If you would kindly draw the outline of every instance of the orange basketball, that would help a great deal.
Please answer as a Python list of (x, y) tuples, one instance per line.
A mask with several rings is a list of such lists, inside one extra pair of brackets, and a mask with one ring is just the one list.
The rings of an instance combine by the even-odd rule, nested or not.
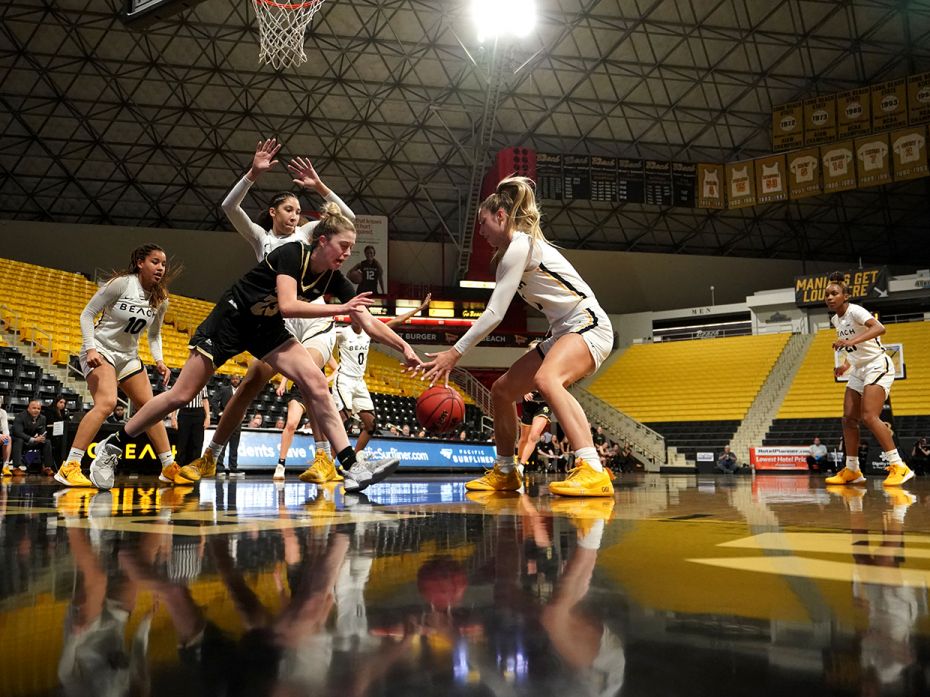
[(464, 420), (465, 412), (464, 402), (459, 393), (449, 387), (438, 385), (429, 388), (421, 394), (417, 401), (416, 408), (417, 419), (421, 426), (428, 431), (436, 433), (444, 433), (453, 429)]

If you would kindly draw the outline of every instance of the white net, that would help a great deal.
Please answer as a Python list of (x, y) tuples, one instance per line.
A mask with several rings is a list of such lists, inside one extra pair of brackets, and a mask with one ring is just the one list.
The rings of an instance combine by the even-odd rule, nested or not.
[(304, 50), (305, 30), (325, 0), (315, 0), (311, 2), (287, 3), (275, 2), (271, 0), (252, 0), (258, 18), (260, 34), (260, 45), (259, 62), (271, 65), (274, 69), (281, 69), (302, 64), (308, 59)]

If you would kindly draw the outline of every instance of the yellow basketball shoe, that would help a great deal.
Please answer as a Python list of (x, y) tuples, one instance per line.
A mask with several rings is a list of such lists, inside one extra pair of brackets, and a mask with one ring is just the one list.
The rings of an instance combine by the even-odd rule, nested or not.
[[(208, 453), (203, 456), (193, 461), (189, 464), (179, 468), (178, 472), (172, 477), (175, 484), (181, 484), (186, 485), (195, 483), (205, 476), (204, 471), (204, 462), (208, 455)], [(215, 475), (215, 462), (213, 465), (213, 472)]]
[(73, 461), (68, 461), (62, 465), (54, 476), (54, 479), (60, 483), (70, 487), (91, 487), (92, 483), (81, 471), (81, 466), (79, 462)]
[(903, 462), (890, 463), (885, 469), (889, 472), (883, 483), (883, 487), (894, 486), (899, 486), (903, 484), (914, 477), (915, 473)]
[(172, 463), (162, 468), (159, 477), (159, 481), (164, 483), (175, 484), (176, 478), (179, 475), (181, 468), (176, 462), (172, 462)]
[(299, 475), (299, 480), (308, 483), (323, 484), (329, 482), (343, 481), (345, 478), (336, 471), (333, 460), (321, 449), (317, 449), (313, 462), (304, 472)]
[(570, 471), (568, 476), (565, 480), (552, 482), (548, 485), (550, 493), (565, 496), (605, 497), (614, 495), (614, 489), (609, 474), (605, 469), (600, 471), (595, 470), (583, 459), (578, 459), (575, 467)]
[(509, 472), (503, 472), (496, 463), (492, 470), (487, 470), (482, 477), (466, 482), (466, 489), (472, 491), (516, 491), (521, 487), (522, 483), (521, 477), (517, 466), (512, 467)]
[(604, 497), (592, 498), (551, 499), (550, 508), (552, 513), (568, 518), (571, 523), (583, 537), (591, 531), (593, 523), (598, 520), (602, 520), (606, 523), (612, 518), (615, 502), (613, 497)]
[(866, 479), (859, 470), (852, 470), (846, 466), (834, 475), (825, 479), (825, 483), (829, 485), (843, 485), (864, 483)]
[(12, 476), (13, 472), (13, 467), (9, 464), (4, 464), (2, 467), (2, 477), (8, 477)]

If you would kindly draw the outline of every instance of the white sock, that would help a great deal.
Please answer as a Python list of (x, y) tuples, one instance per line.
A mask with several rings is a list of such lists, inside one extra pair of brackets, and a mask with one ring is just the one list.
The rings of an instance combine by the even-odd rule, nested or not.
[(512, 471), (514, 467), (514, 460), (513, 456), (508, 457), (506, 456), (497, 455), (495, 458), (495, 467), (500, 471), (506, 474)]
[(158, 455), (162, 468), (168, 467), (170, 465), (174, 462), (174, 458), (172, 453), (169, 449), (169, 451), (163, 453), (159, 453)]
[(212, 439), (206, 451), (211, 453), (214, 459), (218, 459), (225, 444), (219, 443)]
[(599, 456), (595, 447), (582, 448), (575, 451), (576, 461), (579, 459), (583, 459), (591, 468), (598, 472), (603, 471), (603, 467)]
[(590, 550), (598, 550), (601, 544), (604, 527), (604, 520), (595, 520), (590, 530), (583, 536), (579, 531), (578, 538), (578, 546)]
[(316, 449), (321, 450), (328, 456), (332, 459), (332, 454), (330, 445), (329, 441), (323, 441), (321, 442), (316, 442)]
[(896, 505), (892, 507), (891, 517), (896, 521), (903, 524), (905, 521), (905, 516), (908, 509), (908, 505)]
[(863, 513), (863, 502), (861, 498), (854, 498), (852, 499), (848, 499), (847, 502), (849, 511), (855, 513)]
[(884, 452), (885, 460), (890, 464), (904, 464), (902, 459), (899, 454), (897, 449), (892, 449)]
[(846, 456), (846, 468), (856, 472), (860, 471), (859, 457)]
[(72, 447), (70, 450), (66, 462), (72, 462), (70, 461), (76, 462), (80, 464), (84, 456), (86, 451), (84, 450)]

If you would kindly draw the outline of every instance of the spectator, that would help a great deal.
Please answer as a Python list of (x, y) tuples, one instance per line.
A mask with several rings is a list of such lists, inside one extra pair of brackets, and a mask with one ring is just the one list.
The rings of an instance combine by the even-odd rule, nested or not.
[(622, 472), (633, 472), (641, 466), (639, 462), (635, 457), (633, 453), (633, 447), (630, 441), (626, 440), (619, 456), (620, 465), (619, 465)]
[(458, 440), (461, 441), (466, 441), (468, 438), (468, 434), (466, 429), (461, 429), (458, 434)]
[(736, 473), (740, 468), (736, 455), (731, 452), (729, 445), (723, 447), (724, 448), (723, 452), (717, 461), (717, 469), (722, 472), (729, 474)]
[(400, 435), (407, 438), (411, 437), (411, 430), (409, 424), (405, 423), (401, 426), (401, 431)]
[(182, 468), (201, 456), (203, 449), (204, 431), (210, 426), (210, 407), (205, 385), (196, 396), (185, 406), (178, 409), (178, 418), (177, 455), (176, 461)]
[(388, 431), (389, 435), (396, 437), (400, 435), (396, 426), (392, 424), (388, 424)]
[(923, 475), (927, 473), (930, 466), (930, 444), (927, 437), (921, 437), (914, 445), (911, 456), (911, 465), (918, 474)]
[(535, 459), (536, 466), (546, 472), (554, 470), (558, 461), (558, 455), (555, 444), (551, 439), (547, 442), (543, 437), (540, 437), (533, 455), (529, 458), (532, 463)]
[(428, 437), (425, 429), (421, 428), (417, 431), (416, 436), (416, 438), (421, 439), (425, 439)]
[[(64, 425), (72, 420), (71, 414), (67, 407), (66, 397), (59, 393), (50, 404), (44, 407), (42, 411), (47, 423), (53, 451), (53, 459), (57, 460), (63, 457), (67, 453), (63, 453), (63, 440), (68, 436), (65, 432)], [(62, 426), (57, 427), (61, 430), (60, 435), (55, 435), (56, 424), (61, 422)]]
[(0, 406), (0, 445), (2, 445), (2, 456), (3, 476), (8, 476), (12, 474), (11, 461), (11, 440), (8, 416), (7, 411)]
[(563, 435), (563, 437), (559, 443), (560, 450), (562, 454), (558, 464), (559, 472), (565, 473), (571, 470), (574, 464), (574, 452), (566, 435)]
[(809, 448), (809, 454), (807, 457), (807, 461), (810, 471), (815, 472), (821, 472), (828, 468), (830, 464), (828, 460), (828, 450), (826, 446), (822, 444), (820, 437), (815, 437), (812, 444)]
[[(217, 458), (217, 466), (227, 472), (237, 472), (237, 460), (239, 443), (241, 436), (241, 422), (233, 431)], [(217, 415), (217, 419), (221, 418), (226, 406), (232, 398), (241, 383), (241, 376), (232, 374), (229, 385), (222, 385), (214, 395), (213, 410)]]
[(255, 413), (251, 418), (248, 424), (248, 428), (263, 428), (263, 418), (261, 414)]
[(283, 430), (285, 426), (285, 418), (278, 416), (274, 424), (274, 429), (279, 430)]
[(607, 438), (603, 431), (603, 427), (599, 425), (594, 430), (592, 433), (595, 447), (599, 446), (606, 443)]
[(51, 444), (47, 436), (47, 423), (45, 418), (41, 413), (42, 406), (40, 400), (34, 399), (29, 402), (26, 410), (15, 417), (12, 428), (12, 457), (13, 467), (12, 474), (26, 474), (27, 468), (23, 461), (23, 450), (40, 452), (42, 460), (42, 472), (48, 476), (53, 476), (53, 461)]
[(117, 403), (111, 415), (106, 420), (107, 424), (122, 425), (125, 421), (125, 405)]

